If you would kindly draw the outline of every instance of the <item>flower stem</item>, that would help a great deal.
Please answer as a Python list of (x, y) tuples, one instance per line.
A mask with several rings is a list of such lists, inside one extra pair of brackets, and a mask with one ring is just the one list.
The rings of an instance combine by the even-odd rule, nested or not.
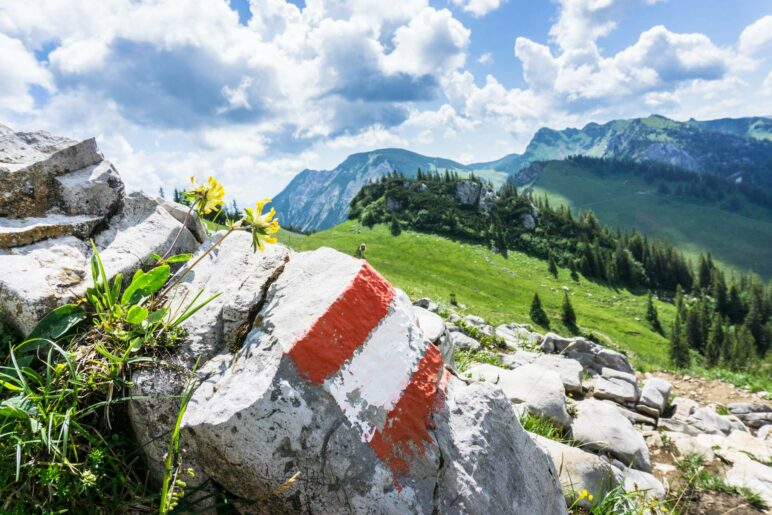
[(232, 227), (218, 240), (199, 257), (169, 286), (164, 289), (159, 296), (160, 299), (165, 295), (182, 281), (192, 269), (217, 247), (223, 242), (225, 238), (231, 234), (236, 229)]
[(194, 205), (191, 205), (178, 232), (169, 248), (166, 252), (162, 257), (162, 260), (167, 258), (172, 251), (180, 236), (183, 230), (187, 229), (187, 223), (191, 214), (193, 210)]

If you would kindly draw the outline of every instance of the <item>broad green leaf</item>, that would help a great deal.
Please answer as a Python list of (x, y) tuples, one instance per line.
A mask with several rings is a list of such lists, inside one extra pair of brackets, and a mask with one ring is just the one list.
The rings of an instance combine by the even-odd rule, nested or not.
[(129, 285), (122, 295), (121, 302), (124, 306), (132, 305), (140, 303), (145, 299), (163, 287), (170, 275), (170, 267), (167, 265), (161, 265), (146, 273), (137, 272)]
[(122, 285), (122, 274), (118, 273), (114, 278), (112, 290), (111, 294), (112, 302), (114, 303), (118, 301), (119, 296)]
[(147, 326), (153, 326), (161, 321), (168, 311), (169, 308), (163, 307), (150, 314), (146, 320)]
[(169, 257), (166, 261), (166, 262), (170, 264), (179, 263), (185, 262), (191, 259), (194, 256), (191, 254), (180, 254)]
[(152, 252), (150, 256), (152, 259), (158, 262), (162, 261), (163, 259), (163, 257), (162, 256), (155, 252)]
[(66, 304), (57, 308), (41, 319), (30, 334), (28, 339), (33, 339), (40, 338), (55, 341), (65, 335), (86, 318), (86, 314), (80, 306), (73, 304)]
[(148, 316), (148, 312), (147, 308), (138, 305), (134, 305), (130, 307), (126, 316), (126, 319), (129, 323), (137, 325), (141, 324)]

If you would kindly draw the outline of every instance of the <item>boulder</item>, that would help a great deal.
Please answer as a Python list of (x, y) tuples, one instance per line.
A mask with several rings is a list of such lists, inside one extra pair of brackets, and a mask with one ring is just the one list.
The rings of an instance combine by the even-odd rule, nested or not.
[[(250, 315), (265, 299), (266, 289), (276, 278), (289, 258), (290, 251), (282, 245), (268, 245), (263, 252), (253, 252), (251, 248), (251, 236), (245, 232), (234, 232), (200, 262), (193, 271), (182, 280), (172, 301), (171, 310), (177, 311), (201, 291), (201, 301), (219, 293), (218, 297), (198, 311), (182, 324), (188, 335), (173, 355), (157, 366), (142, 369), (134, 375), (128, 407), (129, 418), (136, 438), (146, 455), (150, 470), (157, 482), (163, 476), (163, 459), (168, 444), (167, 437), (173, 426), (179, 405), (179, 397), (196, 361), (200, 357), (202, 364), (219, 354), (225, 353), (238, 346), (253, 322), (254, 314)], [(199, 249), (193, 259), (198, 259), (223, 233), (217, 233)]]
[(480, 196), (481, 186), (478, 182), (465, 180), (463, 180), (456, 183), (455, 192), (455, 197), (458, 203), (464, 206), (469, 206), (476, 205)]
[(521, 215), (520, 221), (523, 228), (528, 231), (535, 229), (536, 225), (536, 220), (530, 213), (525, 213)]
[(642, 436), (613, 404), (593, 399), (589, 399), (577, 403), (577, 414), (571, 426), (573, 438), (586, 449), (598, 452), (609, 453), (625, 464), (646, 472), (651, 472), (651, 464), (648, 449)]
[(743, 453), (762, 463), (766, 464), (772, 462), (772, 445), (752, 436), (751, 434), (743, 431), (735, 430), (726, 437), (721, 440), (720, 445), (721, 451), (731, 450)]
[(425, 298), (420, 298), (413, 302), (414, 306), (420, 307), (428, 310), (435, 313), (439, 310), (438, 305), (429, 298), (423, 297)]
[(19, 219), (7, 218), (0, 218), (0, 249), (8, 249), (28, 245), (46, 239), (73, 236), (82, 240), (88, 239), (97, 227), (103, 220), (102, 216), (82, 215), (76, 215), (48, 214), (44, 216)]
[[(596, 455), (568, 445), (534, 434), (530, 434), (531, 438), (550, 455), (554, 464), (560, 475), (560, 479), (567, 504), (573, 505), (576, 499), (576, 507), (588, 509), (601, 502), (608, 492), (618, 485), (618, 480), (612, 467), (608, 461)], [(592, 502), (588, 497), (577, 499), (579, 491), (586, 490), (594, 496)]]
[[(66, 214), (73, 215), (77, 214), (108, 215), (116, 210), (123, 195), (124, 190), (122, 181), (113, 165), (106, 161), (102, 161), (77, 171), (56, 177), (55, 181), (63, 210)], [(199, 217), (194, 217), (197, 221)]]
[(487, 187), (483, 187), (480, 192), (479, 196), (478, 209), (480, 212), (486, 215), (490, 215), (494, 204), (497, 197), (495, 191), (491, 188)]
[(414, 306), (414, 311), (417, 318), (417, 323), (420, 328), (428, 339), (433, 342), (437, 342), (445, 331), (445, 327), (444, 322), (440, 316), (422, 307)]
[(626, 356), (596, 343), (580, 337), (570, 338), (565, 338), (553, 333), (546, 333), (542, 339), (541, 348), (544, 352), (562, 354), (568, 357), (579, 361), (586, 370), (593, 370), (600, 373), (604, 367), (630, 374), (635, 373)]
[(485, 364), (471, 366), (467, 371), (467, 376), (475, 380), (489, 382), (501, 388), (508, 399), (512, 402), (524, 405), (528, 412), (534, 415), (549, 419), (561, 427), (568, 427), (572, 422), (566, 408), (563, 384), (558, 373), (534, 364), (527, 364), (512, 370)]
[(674, 409), (672, 416), (673, 418), (686, 419), (699, 407), (699, 403), (691, 399), (684, 397), (675, 397), (671, 403)]
[[(455, 513), (542, 512), (565, 513), (554, 468), (522, 431), (504, 395), (489, 384), (465, 385), (445, 373), (438, 350), (420, 332), (408, 297), (387, 284), (367, 263), (327, 249), (293, 255), (271, 286), (242, 348), (224, 360), (213, 360), (201, 370), (206, 378), (193, 395), (183, 421), (183, 433), (192, 454), (211, 479), (230, 492), (250, 501), (249, 511), (369, 512), (394, 513), (432, 512)], [(301, 472), (296, 484), (279, 497), (270, 494), (296, 472)]]
[(772, 424), (772, 407), (758, 403), (732, 403), (727, 406), (730, 413), (736, 416), (746, 425), (753, 428), (759, 428), (768, 424)]
[[(657, 420), (637, 412), (633, 411), (622, 406), (616, 403), (615, 405), (622, 415), (629, 420), (632, 424), (639, 424), (652, 427), (653, 428), (657, 426)], [(610, 400), (605, 402), (611, 402)]]
[(155, 200), (179, 222), (184, 224), (199, 242), (203, 243), (208, 237), (206, 229), (201, 218), (192, 213), (189, 215), (189, 207), (159, 197)]
[(500, 354), (501, 359), (503, 364), (509, 368), (516, 368), (520, 366), (534, 362), (539, 357), (543, 354), (527, 351), (519, 350), (512, 354)]
[(637, 399), (637, 390), (636, 385), (632, 384), (625, 380), (616, 378), (598, 377), (595, 383), (593, 397), (601, 399), (608, 399), (621, 404), (634, 404)]
[(639, 492), (643, 494), (644, 498), (648, 499), (663, 500), (666, 495), (666, 490), (663, 484), (655, 477), (651, 473), (645, 472), (626, 466), (617, 460), (613, 460), (612, 464), (617, 481), (622, 484), (625, 492)]
[(758, 429), (757, 434), (757, 438), (763, 441), (767, 442), (772, 446), (772, 425), (765, 425)]
[(503, 324), (496, 327), (494, 331), (496, 336), (503, 339), (505, 343), (510, 349), (517, 350), (521, 349), (525, 345), (532, 347), (537, 346), (541, 340), (541, 335), (533, 332), (518, 324)]
[(551, 332), (549, 332), (544, 335), (541, 345), (541, 349), (545, 352), (550, 353), (562, 353), (568, 345), (574, 342), (574, 339), (570, 338), (566, 338)]
[(733, 466), (726, 472), (726, 482), (734, 486), (742, 488), (747, 488), (759, 494), (768, 506), (772, 506), (772, 467), (758, 462), (741, 453), (735, 453), (732, 457)]
[(622, 353), (597, 345), (593, 352), (595, 356), (596, 368), (600, 370), (604, 367), (606, 367), (630, 374), (634, 374), (634, 370), (630, 364), (628, 358)]
[(713, 408), (706, 406), (696, 409), (689, 418), (685, 421), (700, 432), (708, 434), (720, 434), (729, 435), (734, 428), (732, 422), (728, 417), (717, 414)]
[(461, 332), (449, 332), (449, 341), (454, 349), (463, 350), (470, 350), (474, 351), (479, 349), (481, 347), (480, 342), (472, 338)]
[(581, 376), (583, 369), (581, 365), (578, 361), (555, 355), (538, 355), (533, 363), (542, 367), (556, 371), (559, 375), (567, 393), (582, 393), (582, 383)]
[(712, 449), (712, 444), (699, 439), (695, 436), (686, 434), (681, 432), (665, 431), (661, 431), (660, 436), (663, 445), (666, 441), (673, 449), (677, 451), (678, 456), (685, 457), (691, 454), (696, 454), (702, 456), (707, 463), (712, 462), (715, 457), (714, 453)]
[(601, 377), (608, 379), (614, 379), (621, 380), (630, 384), (637, 387), (637, 377), (633, 374), (623, 372), (613, 369), (604, 366), (601, 370)]
[(654, 377), (647, 378), (641, 391), (638, 409), (647, 414), (658, 417), (662, 414), (667, 404), (672, 387), (670, 382), (660, 378)]

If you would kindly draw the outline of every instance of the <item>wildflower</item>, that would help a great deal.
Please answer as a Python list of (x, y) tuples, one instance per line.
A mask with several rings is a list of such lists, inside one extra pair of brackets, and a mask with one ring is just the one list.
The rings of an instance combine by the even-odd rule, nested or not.
[(589, 497), (590, 500), (592, 500), (592, 497), (586, 489), (584, 489), (580, 491), (579, 500), (584, 499)]
[(189, 201), (194, 209), (201, 214), (208, 214), (218, 207), (223, 205), (224, 201), (223, 199), (225, 192), (223, 186), (217, 180), (210, 176), (206, 182), (201, 185), (197, 184), (195, 177), (191, 177), (191, 181), (192, 185), (191, 189), (183, 193), (184, 197)]
[(83, 486), (87, 488), (92, 487), (96, 484), (97, 478), (95, 474), (91, 470), (87, 470), (82, 473), (81, 479)]
[(251, 227), (252, 235), (252, 245), (254, 250), (264, 250), (264, 243), (272, 244), (277, 242), (277, 238), (271, 236), (280, 230), (279, 220), (274, 218), (275, 212), (273, 208), (265, 215), (261, 214), (265, 205), (272, 200), (267, 198), (257, 202), (255, 209), (249, 208), (245, 208), (245, 213), (244, 222)]

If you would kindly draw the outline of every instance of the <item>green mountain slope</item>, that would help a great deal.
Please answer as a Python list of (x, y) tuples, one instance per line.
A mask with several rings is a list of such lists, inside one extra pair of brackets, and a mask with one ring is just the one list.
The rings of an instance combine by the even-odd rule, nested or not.
[[(481, 246), (461, 243), (437, 236), (406, 231), (394, 238), (383, 224), (370, 229), (351, 221), (325, 231), (306, 236), (283, 232), (281, 241), (298, 250), (308, 250), (328, 246), (353, 255), (361, 242), (367, 244), (366, 259), (394, 284), (415, 298), (427, 296), (447, 304), (450, 294), (454, 293), (463, 307), (460, 311), (483, 316), (492, 323), (529, 322), (529, 308), (533, 293), (538, 292), (551, 319), (551, 329), (568, 334), (559, 319), (564, 286), (568, 288), (572, 303), (577, 313), (578, 324), (584, 332), (593, 332), (601, 341), (614, 342), (627, 351), (639, 367), (660, 368), (667, 366), (667, 339), (649, 328), (644, 318), (646, 299), (644, 295), (634, 295), (626, 290), (611, 288), (580, 277), (578, 282), (572, 282), (567, 269), (560, 269), (557, 280), (548, 273), (546, 262), (518, 252), (512, 252), (505, 258)], [(656, 302), (661, 322), (668, 329), (672, 323), (675, 308), (668, 303)]]
[[(768, 258), (772, 243), (772, 210), (755, 204), (740, 195), (733, 211), (727, 208), (730, 195), (718, 200), (691, 197), (677, 194), (679, 183), (662, 179), (648, 184), (642, 177), (624, 172), (622, 164), (618, 173), (600, 174), (593, 167), (570, 161), (551, 161), (542, 165), (534, 185), (536, 195), (546, 194), (552, 204), (563, 203), (576, 211), (591, 209), (605, 225), (627, 229), (635, 228), (650, 236), (664, 239), (695, 258), (700, 253), (710, 252), (725, 266), (738, 270), (752, 270), (767, 278), (772, 277), (772, 261)], [(667, 193), (662, 192), (664, 182)]]

